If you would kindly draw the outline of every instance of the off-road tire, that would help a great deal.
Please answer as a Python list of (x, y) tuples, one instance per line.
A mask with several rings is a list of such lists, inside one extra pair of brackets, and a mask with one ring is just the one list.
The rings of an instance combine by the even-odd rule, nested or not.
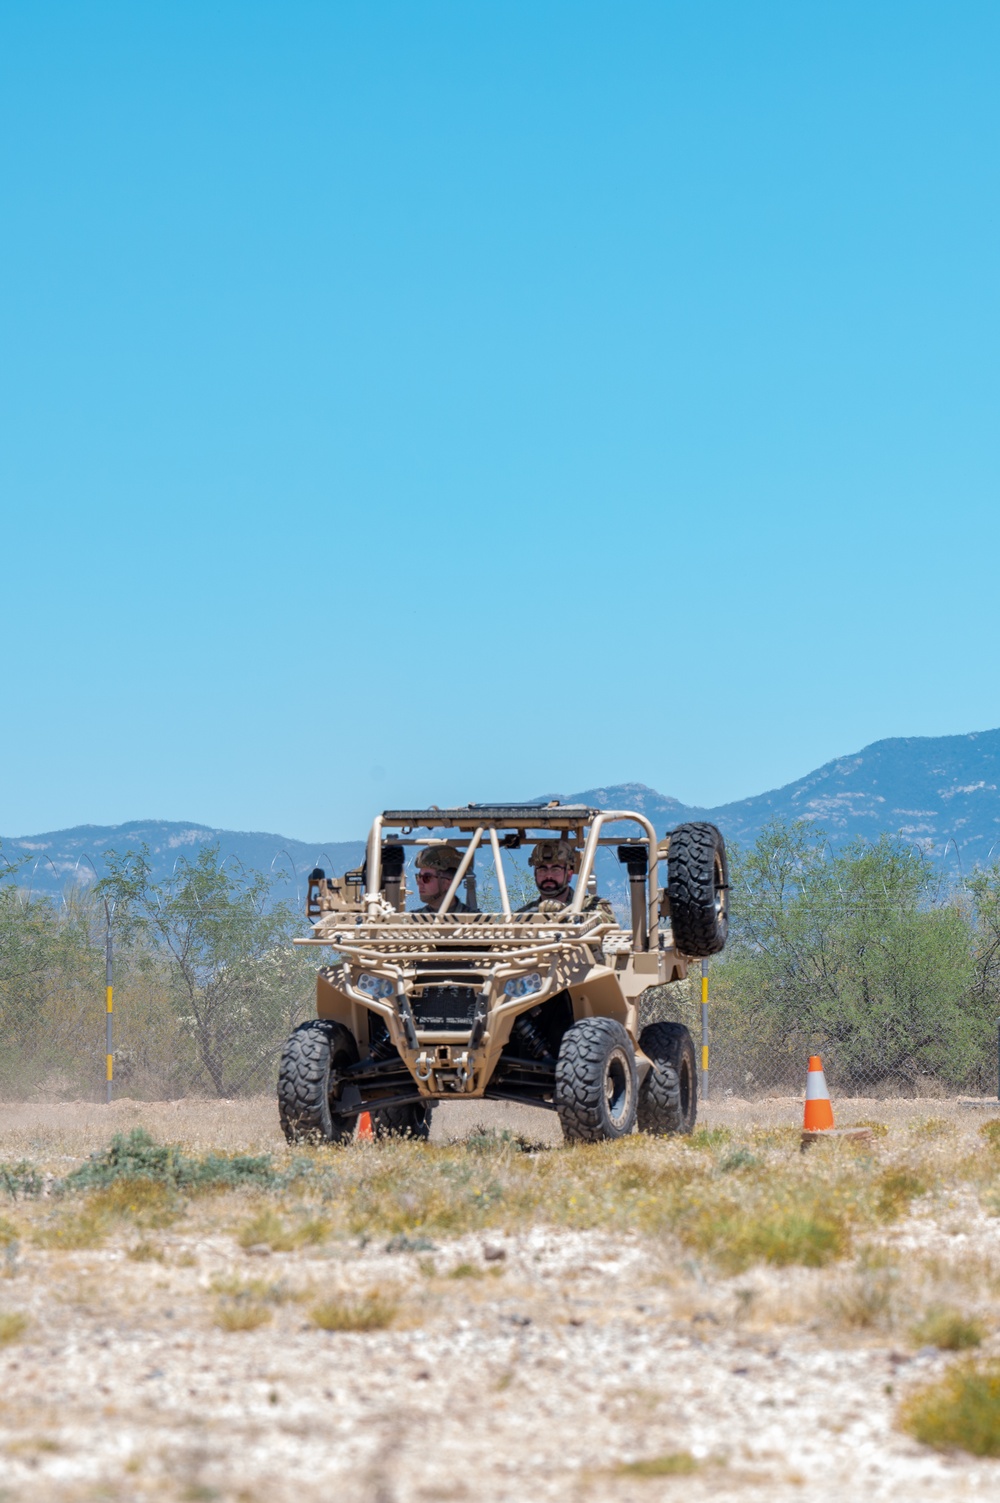
[(634, 1050), (625, 1029), (613, 1019), (598, 1017), (575, 1022), (563, 1035), (556, 1066), (554, 1101), (565, 1139), (569, 1141), (594, 1142), (620, 1138), (631, 1133), (635, 1125), (638, 1093)]
[(724, 840), (719, 830), (712, 824), (698, 822), (680, 825), (671, 833), (667, 859), (667, 892), (674, 945), (682, 954), (695, 958), (702, 958), (721, 952), (725, 945), (728, 931), (728, 866)]
[(697, 1116), (698, 1077), (694, 1042), (688, 1029), (677, 1022), (659, 1021), (647, 1025), (640, 1034), (639, 1047), (653, 1063), (638, 1091), (638, 1125), (640, 1132), (656, 1135), (688, 1134), (692, 1132)]
[(288, 1142), (317, 1142), (346, 1143), (353, 1137), (357, 1116), (335, 1115), (331, 1109), (331, 1096), (335, 1097), (337, 1072), (358, 1061), (357, 1043), (348, 1029), (335, 1021), (313, 1019), (298, 1026), (286, 1042), (279, 1065), (278, 1094), (280, 1124)]
[(370, 1112), (373, 1135), (376, 1139), (402, 1137), (426, 1142), (429, 1135), (431, 1119), (431, 1102), (378, 1108), (372, 1108)]

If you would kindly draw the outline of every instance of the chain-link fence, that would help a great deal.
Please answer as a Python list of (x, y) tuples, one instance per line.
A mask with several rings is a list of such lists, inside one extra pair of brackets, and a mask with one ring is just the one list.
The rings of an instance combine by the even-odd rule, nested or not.
[[(997, 1019), (1000, 1014), (1000, 870), (977, 873), (959, 888), (940, 889), (919, 861), (887, 845), (836, 857), (802, 845), (787, 835), (733, 861), (730, 946), (710, 963), (711, 1090), (715, 1096), (801, 1095), (808, 1055), (821, 1053), (831, 1087), (839, 1094), (859, 1096), (994, 1094), (997, 1089)], [(306, 927), (300, 914), (276, 902), (268, 879), (208, 847), (164, 881), (154, 882), (140, 855), (108, 856), (108, 878), (90, 889), (70, 888), (60, 900), (28, 893), (11, 873), (0, 886), (0, 1096), (9, 1099), (101, 1099), (105, 1090), (105, 939), (110, 924), (114, 956), (114, 1094), (149, 1099), (271, 1092), (280, 1050), (292, 1027), (313, 1013), (316, 953), (290, 943)], [(642, 1020), (668, 1016), (683, 1021), (700, 1042), (700, 976), (651, 990), (642, 998)], [(486, 910), (496, 902), (485, 868), (478, 893)], [(623, 890), (610, 893), (624, 918), (627, 901)]]

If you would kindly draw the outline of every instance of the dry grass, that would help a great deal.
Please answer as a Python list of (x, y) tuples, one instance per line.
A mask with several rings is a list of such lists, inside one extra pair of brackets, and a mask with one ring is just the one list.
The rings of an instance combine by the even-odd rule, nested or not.
[(943, 1451), (960, 1450), (979, 1456), (1000, 1457), (1000, 1363), (965, 1361), (952, 1367), (943, 1378), (918, 1390), (900, 1407), (899, 1426), (922, 1443)]
[(238, 1228), (237, 1242), (244, 1250), (254, 1247), (263, 1246), (274, 1252), (290, 1252), (307, 1245), (318, 1245), (326, 1241), (330, 1233), (330, 1222), (323, 1217), (307, 1216), (290, 1223), (272, 1207), (265, 1206)]
[(963, 1180), (987, 1198), (1000, 1182), (1000, 1156), (987, 1143), (985, 1153), (957, 1153), (956, 1127), (932, 1121), (893, 1131), (861, 1151), (853, 1144), (830, 1144), (821, 1152), (802, 1157), (794, 1128), (709, 1128), (681, 1141), (634, 1137), (621, 1143), (536, 1152), (515, 1135), (478, 1132), (468, 1142), (437, 1146), (397, 1140), (355, 1147), (303, 1151), (274, 1164), (271, 1185), (251, 1184), (188, 1200), (163, 1179), (126, 1178), (49, 1203), (24, 1203), (35, 1245), (68, 1251), (99, 1247), (121, 1228), (157, 1229), (194, 1216), (201, 1227), (216, 1229), (235, 1213), (237, 1245), (286, 1254), (339, 1237), (386, 1238), (396, 1250), (431, 1246), (435, 1239), (538, 1224), (639, 1234), (662, 1244), (676, 1242), (725, 1273), (735, 1274), (754, 1265), (822, 1267), (843, 1259), (862, 1241), (905, 1215), (917, 1198)]
[(21, 1338), (26, 1331), (30, 1323), (27, 1315), (18, 1311), (0, 1312), (0, 1347), (10, 1344)]
[(235, 1275), (219, 1275), (212, 1279), (209, 1287), (212, 1292), (230, 1300), (264, 1302), (279, 1305), (309, 1297), (311, 1290), (296, 1289), (283, 1281), (271, 1281), (261, 1278), (245, 1279)]
[(478, 1140), (475, 1147), (437, 1148), (403, 1143), (382, 1145), (376, 1153), (343, 1153), (327, 1172), (345, 1231), (364, 1236), (446, 1237), (497, 1227), (513, 1229), (541, 1220), (567, 1227), (630, 1230), (655, 1237), (676, 1236), (691, 1250), (733, 1273), (758, 1262), (822, 1266), (848, 1253), (858, 1232), (897, 1220), (931, 1181), (907, 1166), (880, 1165), (871, 1153), (832, 1152), (803, 1161), (796, 1134), (774, 1130), (750, 1135), (740, 1144), (729, 1132), (700, 1133), (687, 1143), (634, 1138), (618, 1144), (528, 1155), (509, 1142)]
[(165, 1255), (163, 1250), (147, 1240), (142, 1240), (128, 1249), (126, 1255), (129, 1260), (140, 1263), (154, 1262), (165, 1262)]
[(270, 1322), (273, 1318), (275, 1307), (302, 1296), (281, 1282), (272, 1282), (258, 1278), (244, 1279), (230, 1274), (213, 1278), (210, 1285), (211, 1292), (218, 1296), (214, 1312), (214, 1322), (219, 1328), (229, 1332), (250, 1331)]
[(485, 1277), (485, 1271), (477, 1265), (467, 1261), (461, 1261), (450, 1270), (446, 1276), (451, 1279), (477, 1279)]
[(33, 1229), (32, 1240), (37, 1247), (51, 1250), (70, 1251), (88, 1250), (102, 1246), (111, 1232), (112, 1221), (110, 1216), (101, 1212), (99, 1208), (85, 1203), (82, 1207), (59, 1211), (51, 1215)]
[(273, 1310), (267, 1305), (259, 1301), (249, 1300), (225, 1300), (218, 1303), (215, 1311), (214, 1322), (217, 1327), (228, 1332), (242, 1332), (255, 1330), (273, 1320)]
[(313, 1323), (321, 1329), (328, 1331), (359, 1332), (385, 1329), (393, 1323), (398, 1313), (398, 1301), (382, 1292), (356, 1296), (345, 1296), (322, 1300), (313, 1305), (310, 1312)]
[(895, 1257), (884, 1248), (866, 1247), (861, 1250), (851, 1271), (836, 1283), (827, 1301), (828, 1308), (841, 1325), (853, 1330), (864, 1331), (893, 1328), (896, 1320), (899, 1285), (899, 1270)]
[(970, 1350), (981, 1345), (986, 1334), (983, 1322), (953, 1309), (932, 1306), (911, 1330), (911, 1338), (916, 1347), (931, 1345), (943, 1350), (956, 1352)]
[(680, 1451), (666, 1454), (625, 1464), (618, 1468), (619, 1475), (652, 1478), (690, 1475), (699, 1469), (699, 1463), (688, 1451)]
[(140, 1228), (158, 1229), (171, 1225), (184, 1213), (184, 1202), (170, 1186), (148, 1179), (121, 1179), (107, 1186), (82, 1195), (67, 1197), (34, 1228), (32, 1239), (39, 1247), (67, 1250), (82, 1250), (101, 1246), (117, 1226), (127, 1223)]

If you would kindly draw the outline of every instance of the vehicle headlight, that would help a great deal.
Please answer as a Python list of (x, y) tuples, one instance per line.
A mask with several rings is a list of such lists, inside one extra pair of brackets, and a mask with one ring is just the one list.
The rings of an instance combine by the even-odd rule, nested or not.
[(367, 973), (362, 973), (357, 979), (357, 989), (375, 998), (381, 998), (386, 999), (394, 994), (395, 989), (393, 983), (387, 979), (377, 977)]
[(542, 979), (539, 973), (535, 972), (523, 977), (513, 978), (505, 983), (504, 992), (507, 997), (513, 998), (532, 994), (540, 990), (542, 985)]

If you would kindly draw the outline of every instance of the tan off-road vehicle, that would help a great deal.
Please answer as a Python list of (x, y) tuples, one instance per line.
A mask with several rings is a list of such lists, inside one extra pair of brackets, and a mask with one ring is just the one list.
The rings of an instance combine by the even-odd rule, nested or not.
[[(298, 1026), (284, 1048), (277, 1085), (281, 1123), (288, 1140), (349, 1141), (362, 1111), (370, 1112), (375, 1135), (427, 1136), (432, 1105), (441, 1100), (507, 1100), (552, 1108), (558, 1113), (566, 1140), (612, 1140), (638, 1129), (655, 1134), (691, 1132), (697, 1112), (697, 1067), (691, 1035), (679, 1022), (655, 1021), (639, 1031), (638, 1000), (646, 988), (685, 979), (689, 960), (719, 952), (725, 944), (728, 918), (728, 878), (724, 842), (714, 825), (685, 823), (660, 840), (648, 818), (634, 812), (552, 804), (389, 810), (374, 819), (363, 869), (330, 880), (319, 868), (311, 874), (307, 907), (313, 935), (295, 943), (330, 948), (333, 959), (317, 973), (317, 1017)], [(577, 854), (578, 875), (572, 900), (562, 908), (547, 902), (540, 912), (512, 912), (503, 854), (544, 838), (567, 840)], [(461, 861), (438, 912), (406, 912), (406, 849), (447, 843), (461, 852)], [(594, 903), (595, 857), (610, 845), (628, 874), (631, 926), (622, 928), (608, 905)], [(487, 859), (498, 912), (454, 912), (452, 905), (464, 883), (467, 907), (476, 908), (475, 859)]]

